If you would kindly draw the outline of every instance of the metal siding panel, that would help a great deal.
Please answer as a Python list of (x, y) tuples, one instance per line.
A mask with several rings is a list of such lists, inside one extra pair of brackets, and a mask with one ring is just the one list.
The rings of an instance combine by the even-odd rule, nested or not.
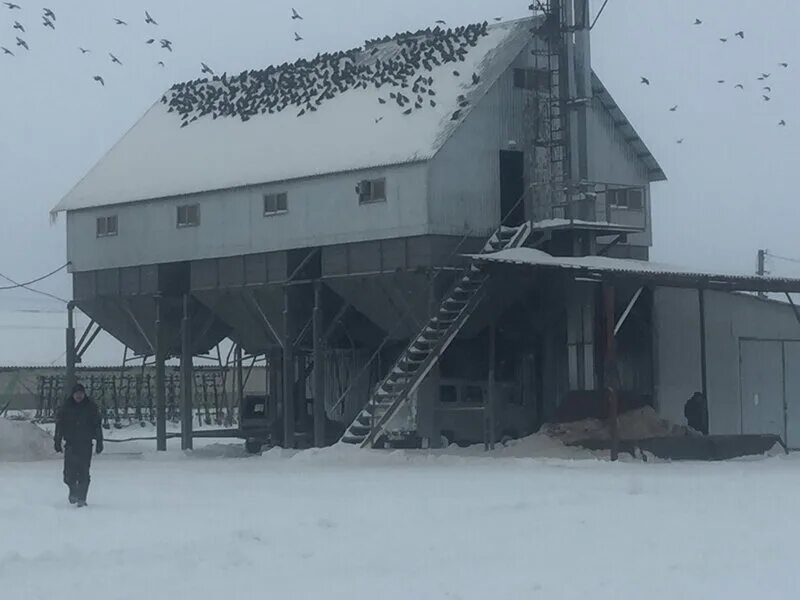
[(288, 276), (287, 264), (288, 254), (287, 252), (275, 252), (267, 254), (267, 274), (268, 282), (272, 283), (285, 281)]
[(784, 346), (786, 415), (786, 445), (793, 449), (800, 449), (800, 342), (786, 342)]
[(191, 274), (191, 288), (194, 290), (201, 290), (216, 289), (218, 286), (218, 276), (217, 261), (214, 259), (209, 260), (193, 261), (190, 268)]
[(101, 296), (115, 296), (119, 294), (120, 288), (120, 273), (119, 269), (107, 269), (97, 272), (97, 294)]
[[(785, 430), (783, 387), (783, 364), (782, 343), (774, 341), (742, 340), (740, 344), (740, 380), (742, 420), (742, 434), (776, 434), (783, 437)], [(713, 420), (712, 413), (709, 420)]]
[(356, 244), (352, 244), (349, 249), (350, 269), (352, 273), (371, 273), (380, 271), (381, 266), (380, 255), (380, 244), (377, 242), (364, 242)]
[(244, 257), (245, 263), (245, 271), (244, 276), (246, 285), (262, 285), (267, 283), (267, 262), (266, 255), (262, 254), (253, 254)]
[(382, 241), (383, 266), (384, 270), (397, 270), (406, 268), (406, 244), (405, 239), (400, 239), (386, 240)]
[(135, 295), (140, 293), (140, 270), (137, 266), (136, 267), (128, 268), (121, 269), (121, 284), (120, 286), (121, 294), (126, 295)]
[(344, 275), (348, 273), (347, 256), (347, 248), (343, 245), (327, 246), (322, 249), (322, 276)]
[(220, 287), (235, 287), (244, 285), (245, 281), (244, 270), (244, 260), (242, 256), (232, 257), (218, 259), (219, 277), (219, 283)]

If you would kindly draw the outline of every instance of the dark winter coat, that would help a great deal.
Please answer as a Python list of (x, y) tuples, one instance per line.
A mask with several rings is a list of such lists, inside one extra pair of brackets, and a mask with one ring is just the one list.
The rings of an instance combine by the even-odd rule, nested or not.
[(93, 440), (97, 441), (98, 448), (102, 450), (103, 440), (101, 417), (97, 405), (87, 396), (80, 404), (70, 396), (59, 410), (56, 421), (55, 438), (56, 445), (60, 445), (63, 439), (68, 446), (91, 446)]
[(708, 408), (707, 403), (703, 395), (699, 393), (695, 393), (686, 403), (684, 409), (684, 415), (689, 426), (699, 432), (708, 435), (709, 429), (709, 425)]

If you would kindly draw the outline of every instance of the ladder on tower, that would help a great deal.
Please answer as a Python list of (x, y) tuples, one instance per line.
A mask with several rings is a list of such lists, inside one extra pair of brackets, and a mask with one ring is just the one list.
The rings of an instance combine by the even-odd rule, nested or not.
[[(341, 441), (346, 444), (357, 445), (363, 448), (373, 446), (383, 433), (391, 420), (416, 390), (463, 327), (487, 292), (488, 275), (472, 262), (467, 269), (460, 275), (442, 301), (436, 314), (430, 319), (402, 353), (379, 385), (369, 401), (346, 431)], [(531, 223), (527, 222), (517, 227), (500, 227), (489, 239), (479, 254), (485, 254), (522, 246), (531, 233)]]

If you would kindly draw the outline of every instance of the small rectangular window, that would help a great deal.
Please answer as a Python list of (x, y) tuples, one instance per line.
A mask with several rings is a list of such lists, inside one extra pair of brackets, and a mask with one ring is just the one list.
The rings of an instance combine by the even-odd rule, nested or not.
[(627, 196), (627, 204), (629, 209), (636, 210), (642, 210), (644, 205), (643, 198), (643, 191), (639, 189), (629, 189)]
[(97, 237), (103, 237), (116, 236), (118, 232), (117, 221), (117, 215), (101, 217), (96, 219), (96, 231)]
[(200, 209), (199, 204), (192, 204), (190, 205), (182, 205), (177, 207), (177, 226), (178, 228), (199, 226), (200, 222)]
[(610, 206), (618, 208), (624, 208), (634, 210), (642, 210), (644, 206), (644, 191), (639, 188), (619, 188), (615, 189), (608, 189), (606, 193), (607, 201)]
[(285, 191), (280, 193), (266, 194), (264, 197), (264, 215), (267, 216), (285, 213), (288, 211), (288, 195)]
[(383, 177), (379, 179), (369, 180), (364, 180), (359, 183), (357, 187), (357, 192), (359, 196), (359, 203), (362, 204), (386, 201), (386, 181)]
[(533, 90), (548, 89), (550, 82), (550, 72), (545, 69), (521, 68), (515, 68), (513, 72), (514, 87), (521, 89)]

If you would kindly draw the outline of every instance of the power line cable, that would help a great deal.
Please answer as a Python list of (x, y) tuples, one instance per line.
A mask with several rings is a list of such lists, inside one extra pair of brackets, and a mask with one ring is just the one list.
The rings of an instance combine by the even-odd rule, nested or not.
[(773, 254), (769, 252), (764, 253), (769, 257), (775, 259), (793, 263), (798, 264), (800, 264), (800, 259), (787, 257)]
[(0, 291), (23, 288), (40, 282), (58, 273), (66, 268), (70, 263), (68, 262), (53, 271), (35, 279), (22, 283), (17, 282), (7, 276), (0, 274), (1, 277), (13, 283), (15, 285), (0, 287)]
[(610, 0), (605, 0), (598, 13), (591, 25), (589, 29), (592, 30), (603, 13), (609, 1)]

